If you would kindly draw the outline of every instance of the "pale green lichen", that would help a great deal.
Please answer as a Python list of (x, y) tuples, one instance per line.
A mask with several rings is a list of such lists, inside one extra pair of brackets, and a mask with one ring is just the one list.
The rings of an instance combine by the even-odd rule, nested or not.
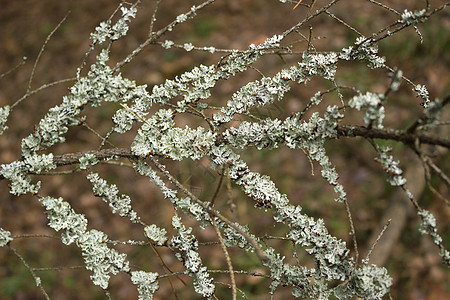
[(401, 16), (403, 18), (399, 21), (402, 23), (405, 23), (409, 25), (416, 24), (423, 21), (427, 20), (426, 11), (426, 9), (418, 10), (414, 11), (410, 11), (405, 9)]
[(372, 300), (382, 299), (383, 296), (388, 293), (392, 284), (392, 279), (385, 268), (373, 265), (369, 266), (364, 266), (356, 270), (356, 271), (349, 283), (349, 288), (352, 289), (357, 296), (365, 299)]
[(177, 253), (176, 255), (179, 260), (182, 261), (189, 275), (193, 278), (195, 291), (205, 297), (209, 297), (215, 292), (215, 286), (212, 279), (207, 271), (206, 267), (202, 265), (202, 260), (198, 251), (198, 242), (192, 233), (192, 228), (187, 228), (181, 223), (181, 219), (175, 215), (172, 219), (172, 227), (179, 233), (170, 239), (170, 246), (179, 250), (183, 254)]
[(158, 281), (157, 280), (159, 274), (155, 273), (140, 271), (135, 271), (131, 273), (131, 279), (132, 283), (138, 286), (139, 300), (149, 300), (153, 299), (153, 295), (159, 287)]
[(0, 247), (3, 247), (9, 243), (9, 242), (13, 240), (13, 238), (11, 238), (11, 232), (3, 229), (4, 228), (0, 228)]
[(83, 155), (79, 160), (80, 164), (80, 169), (87, 169), (88, 166), (92, 166), (97, 164), (99, 161), (95, 155), (87, 153), (88, 154)]
[(6, 122), (10, 113), (10, 107), (9, 105), (5, 105), (7, 106), (0, 107), (0, 135), (3, 134), (4, 131), (8, 129), (8, 126), (5, 125)]
[(383, 106), (384, 96), (381, 94), (377, 94), (369, 92), (365, 94), (360, 94), (352, 98), (349, 102), (350, 107), (354, 108), (359, 111), (364, 110), (365, 111), (364, 118), (364, 123), (372, 125), (378, 129), (382, 129), (383, 127), (382, 123), (385, 116), (385, 111)]
[(394, 160), (393, 156), (388, 154), (392, 149), (389, 147), (381, 147), (379, 150), (379, 158), (375, 159), (382, 164), (387, 177), (388, 182), (393, 186), (403, 186), (407, 181), (403, 175), (403, 170), (399, 166), (399, 161)]
[[(38, 193), (41, 182), (33, 183), (28, 174), (41, 174), (56, 167), (52, 154), (37, 153), (63, 141), (69, 128), (83, 123), (81, 113), (85, 107), (100, 107), (106, 102), (131, 105), (117, 110), (113, 117), (115, 133), (124, 133), (132, 129), (135, 122), (143, 122), (131, 146), (134, 155), (138, 157), (156, 156), (177, 160), (209, 158), (213, 169), (220, 169), (253, 200), (256, 206), (271, 212), (274, 220), (288, 228), (285, 237), (312, 257), (316, 264), (314, 268), (292, 265), (279, 253), (251, 233), (250, 227), (235, 223), (231, 226), (210, 214), (207, 206), (190, 194), (168, 186), (153, 169), (141, 160), (133, 161), (133, 167), (136, 172), (152, 181), (175, 208), (177, 215), (171, 220), (175, 235), (169, 238), (166, 229), (153, 224), (144, 227), (145, 235), (153, 245), (171, 247), (184, 267), (184, 272), (192, 277), (195, 291), (206, 298), (214, 296), (215, 284), (199, 253), (199, 243), (191, 228), (184, 225), (178, 214), (182, 213), (198, 221), (202, 229), (215, 224), (222, 233), (225, 246), (241, 248), (249, 252), (255, 252), (257, 247), (264, 249), (263, 264), (270, 270), (271, 294), (281, 285), (291, 286), (293, 297), (328, 299), (333, 294), (341, 300), (356, 296), (368, 299), (379, 299), (389, 291), (392, 281), (385, 268), (365, 265), (358, 267), (344, 241), (330, 234), (323, 220), (310, 217), (303, 212), (301, 207), (292, 203), (269, 176), (251, 170), (235, 149), (243, 150), (253, 147), (259, 150), (276, 148), (283, 144), (292, 149), (300, 149), (320, 165), (322, 177), (330, 184), (338, 195), (336, 200), (344, 202), (347, 196), (325, 148), (326, 141), (338, 138), (338, 123), (344, 118), (342, 106), (329, 105), (323, 113), (312, 112), (307, 120), (304, 112), (323, 101), (324, 93), (317, 92), (302, 113), (293, 113), (290, 117), (268, 118), (255, 122), (236, 118), (253, 117), (250, 111), (271, 105), (283, 99), (293, 84), (306, 84), (315, 77), (323, 78), (337, 88), (335, 81), (339, 60), (364, 60), (371, 69), (384, 67), (385, 59), (379, 56), (376, 39), (359, 37), (353, 45), (336, 52), (304, 51), (301, 61), (273, 75), (246, 83), (234, 93), (226, 105), (209, 115), (208, 109), (213, 108), (208, 102), (217, 83), (245, 71), (262, 56), (280, 49), (285, 35), (274, 35), (258, 45), (252, 44), (245, 50), (233, 50), (217, 64), (208, 66), (200, 65), (148, 90), (146, 85), (138, 85), (109, 66), (109, 47), (99, 50), (96, 60), (84, 78), (78, 68), (76, 82), (65, 97), (42, 118), (33, 133), (22, 140), (22, 159), (1, 166), (1, 175), (11, 182), (11, 194)], [(38, 196), (46, 211), (50, 227), (60, 232), (64, 244), (75, 244), (81, 249), (87, 270), (93, 271), (92, 282), (106, 289), (111, 275), (131, 271), (125, 255), (108, 247), (109, 237), (97, 229), (87, 230), (87, 220), (84, 215), (76, 213), (69, 203), (60, 198)], [(131, 206), (131, 196), (119, 194), (117, 186), (109, 183), (91, 170), (99, 161), (94, 154), (86, 154), (79, 159), (80, 168), (89, 171), (87, 178), (92, 184), (93, 194), (100, 196), (112, 207), (113, 212), (128, 218), (133, 222), (143, 224)], [(364, 122), (381, 130), (384, 113), (384, 94), (359, 93), (348, 102), (351, 108), (364, 111)], [(136, 16), (136, 8), (121, 6), (122, 15), (114, 25), (111, 21), (102, 22), (91, 35), (93, 47), (126, 35), (129, 21)], [(151, 299), (159, 286), (157, 273), (132, 271), (131, 281), (138, 286), (139, 299)], [(437, 126), (442, 106), (440, 100), (430, 102), (427, 88), (417, 84), (413, 90), (424, 100), (425, 111), (422, 126)], [(403, 186), (406, 182), (398, 165), (386, 148), (380, 148), (379, 159), (392, 185)], [(208, 121), (208, 127), (178, 127), (174, 117), (188, 111), (194, 111)], [(441, 246), (442, 238), (437, 232), (435, 217), (423, 209), (419, 214), (422, 219), (421, 232), (432, 236), (435, 243)], [(400, 22), (409, 25), (426, 20), (425, 11), (405, 11)], [(168, 30), (194, 16), (197, 9), (194, 5), (189, 12), (177, 16)], [(215, 53), (216, 47), (195, 47), (191, 42), (175, 46), (190, 51), (197, 49)], [(10, 107), (0, 107), (0, 134), (4, 131)], [(10, 232), (0, 229), (0, 247), (11, 241)], [(395, 92), (398, 88), (402, 72), (395, 72), (390, 88)], [(175, 45), (174, 41), (167, 40), (160, 44), (167, 50)], [(441, 249), (441, 255), (447, 263), (450, 258), (449, 251)], [(170, 105), (170, 108), (154, 109), (153, 104)]]
[(119, 215), (123, 217), (128, 217), (132, 222), (137, 223), (141, 220), (131, 206), (131, 198), (127, 195), (119, 195), (119, 191), (116, 185), (112, 184), (108, 184), (104, 179), (100, 178), (99, 173), (90, 173), (87, 177), (91, 183), (93, 187), (92, 188), (95, 195), (102, 197), (104, 201), (108, 203), (111, 208), (113, 209), (113, 213), (119, 212)]
[(167, 235), (166, 237), (167, 232), (164, 228), (160, 228), (153, 224), (145, 227), (144, 230), (147, 237), (157, 245), (161, 246), (168, 240)]

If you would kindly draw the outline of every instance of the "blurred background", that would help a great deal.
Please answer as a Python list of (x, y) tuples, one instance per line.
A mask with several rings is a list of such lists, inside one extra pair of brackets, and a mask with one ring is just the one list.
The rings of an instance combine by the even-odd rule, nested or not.
[[(382, 168), (373, 159), (376, 155), (369, 143), (361, 138), (343, 139), (326, 143), (329, 155), (347, 192), (361, 254), (365, 255), (388, 214), (393, 212), (393, 203), (403, 203), (403, 208), (392, 221), (391, 228), (398, 228), (398, 235), (387, 242), (389, 252), (374, 254), (393, 277), (392, 298), (397, 299), (450, 299), (449, 271), (441, 264), (437, 249), (429, 237), (420, 236), (418, 218), (405, 197), (387, 184)], [(45, 45), (45, 49), (36, 68), (31, 90), (52, 82), (74, 77), (90, 45), (89, 35), (100, 22), (110, 17), (120, 2), (111, 0), (46, 1), (0, 1), (0, 74), (11, 69), (27, 57), (27, 62), (0, 80), (0, 106), (10, 105), (26, 94), (33, 65), (47, 37), (67, 13), (67, 19)], [(218, 1), (199, 12), (197, 17), (178, 26), (160, 39), (226, 49), (245, 49), (287, 29), (305, 18), (311, 12), (304, 4), (293, 10), (294, 3), (282, 4), (278, 1), (231, 0)], [(333, 189), (320, 178), (320, 168), (315, 164), (313, 177), (310, 164), (302, 151), (281, 147), (272, 151), (251, 149), (240, 153), (252, 170), (269, 175), (294, 204), (302, 206), (303, 212), (316, 218), (323, 218), (331, 234), (347, 241), (353, 249), (344, 205), (334, 202)], [(418, 27), (423, 37), (423, 44), (412, 27), (380, 43), (379, 54), (386, 57), (388, 65), (399, 69), (416, 84), (426, 84), (431, 98), (443, 98), (450, 93), (450, 14), (448, 8)], [(91, 283), (78, 248), (73, 245), (63, 247), (58, 239), (21, 236), (11, 243), (33, 268), (62, 268), (37, 271), (48, 294), (54, 299), (105, 299), (103, 291)], [(42, 181), (41, 195), (65, 198), (78, 213), (86, 214), (90, 227), (102, 230), (113, 240), (144, 240), (142, 228), (112, 214), (108, 205), (93, 195), (84, 172), (66, 175), (32, 177)], [(121, 70), (123, 76), (150, 87), (173, 78), (199, 64), (215, 64), (225, 54), (162, 48), (152, 44)], [(128, 167), (101, 165), (93, 169), (132, 198), (133, 207), (146, 223), (169, 228), (174, 209), (154, 185)], [(30, 133), (49, 108), (59, 104), (73, 82), (65, 82), (40, 91), (20, 103), (14, 110), (8, 122), (9, 130), (0, 137), (0, 163), (8, 163), (20, 158), (20, 141)], [(227, 216), (241, 224), (249, 224), (250, 230), (287, 256), (287, 262), (295, 263), (290, 242), (268, 237), (285, 235), (286, 228), (274, 225), (271, 213), (254, 208), (254, 203), (235, 186), (224, 183), (215, 203)], [(8, 183), (3, 180), (0, 184), (0, 226), (18, 236), (29, 234), (59, 235), (47, 227), (47, 219), (37, 199), (31, 195), (16, 197), (8, 193)], [(394, 155), (406, 171), (410, 186), (422, 207), (434, 213), (447, 249), (450, 248), (450, 209), (424, 184), (422, 167), (413, 152), (400, 143), (380, 141), (380, 144), (392, 146)], [(214, 89), (210, 105), (221, 106), (244, 84), (275, 73), (296, 63), (307, 46), (306, 41), (299, 41), (294, 49), (300, 53), (287, 56), (270, 55), (263, 57), (252, 69), (229, 80), (219, 82)], [(5, 247), (0, 249), (0, 299), (41, 299), (42, 295), (28, 271), (14, 254)], [(363, 34), (369, 35), (397, 20), (397, 16), (367, 1), (342, 1), (330, 11)], [(211, 198), (220, 179), (218, 172), (210, 169), (207, 160), (177, 162), (164, 161), (173, 174), (203, 201)], [(299, 30), (307, 37), (312, 26), (313, 44), (317, 51), (338, 50), (353, 43), (358, 35), (329, 16), (321, 15)], [(328, 81), (318, 78), (305, 85), (295, 85), (282, 102), (252, 111), (256, 116), (282, 119), (302, 110), (315, 93), (332, 87)], [(407, 129), (422, 112), (421, 102), (403, 80), (399, 91), (390, 95), (386, 109), (385, 128)], [(336, 81), (341, 85), (355, 86), (362, 91), (384, 92), (390, 83), (386, 70), (369, 70), (362, 62), (340, 64)], [(136, 19), (131, 22), (129, 34), (112, 45), (110, 66), (123, 59), (146, 39), (155, 1), (142, 1)], [(102, 141), (84, 126), (69, 129), (66, 143), (54, 146), (47, 151), (59, 154), (96, 149)], [(117, 250), (126, 252), (133, 268), (164, 273), (160, 263), (151, 247), (118, 245)], [(158, 30), (201, 1), (163, 0), (153, 29)], [(104, 137), (112, 126), (111, 117), (119, 107), (113, 102), (99, 108), (86, 110), (87, 124)], [(269, 299), (268, 288), (270, 281), (258, 276), (237, 275), (237, 285), (251, 299)], [(137, 292), (125, 273), (111, 278), (109, 291), (114, 299), (137, 299)], [(239, 249), (230, 249), (235, 269), (265, 272), (256, 256), (248, 254)], [(199, 252), (208, 259), (204, 262), (210, 269), (227, 269), (220, 245), (204, 245)], [(423, 8), (425, 1), (382, 1), (398, 11)], [(189, 282), (187, 288), (173, 278), (179, 299), (198, 299), (187, 276), (182, 278)], [(213, 229), (201, 230), (196, 222), (184, 218), (186, 224), (192, 226), (201, 242), (216, 241)], [(138, 125), (128, 135), (113, 134), (109, 141), (118, 147), (129, 147)], [(183, 269), (170, 250), (158, 249), (165, 263), (175, 272)], [(187, 114), (176, 116), (178, 126), (207, 126), (202, 120)], [(450, 167), (448, 151), (437, 148), (435, 163), (446, 172)], [(163, 279), (154, 299), (175, 299), (169, 283)], [(449, 200), (448, 187), (433, 175), (430, 184)], [(291, 299), (290, 288), (279, 288), (273, 299)], [(312, 267), (313, 263), (301, 249), (296, 249), (299, 262)], [(331, 104), (340, 104), (339, 98), (332, 94), (325, 98), (319, 110)], [(361, 124), (361, 114), (349, 113), (345, 124)], [(216, 294), (219, 299), (229, 299), (231, 289), (219, 286)], [(216, 281), (229, 282), (229, 276), (216, 274)], [(317, 0), (312, 12), (329, 2)], [(87, 67), (95, 61), (95, 52), (87, 58)], [(448, 137), (448, 127), (435, 133)], [(443, 119), (448, 121), (449, 111), (443, 111)], [(284, 42), (301, 39), (299, 34)], [(446, 1), (432, 1), (434, 7)], [(347, 101), (353, 94), (343, 92)], [(57, 170), (74, 170), (73, 166)]]

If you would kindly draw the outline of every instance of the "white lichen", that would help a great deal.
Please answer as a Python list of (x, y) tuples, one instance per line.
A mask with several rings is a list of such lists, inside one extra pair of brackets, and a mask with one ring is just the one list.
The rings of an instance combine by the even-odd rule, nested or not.
[(3, 247), (9, 243), (9, 242), (13, 240), (13, 238), (11, 238), (11, 232), (3, 229), (4, 228), (0, 228), (0, 247)]
[(133, 284), (137, 285), (139, 296), (138, 300), (149, 300), (153, 299), (153, 295), (159, 287), (158, 280), (157, 282), (158, 274), (156, 273), (140, 271), (132, 271), (131, 274), (131, 280)]

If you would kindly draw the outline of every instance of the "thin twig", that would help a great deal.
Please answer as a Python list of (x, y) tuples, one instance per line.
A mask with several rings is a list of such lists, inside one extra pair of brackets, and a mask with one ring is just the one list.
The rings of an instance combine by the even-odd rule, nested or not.
[(57, 236), (41, 234), (24, 234), (20, 235), (12, 236), (13, 239), (24, 238), (37, 238), (35, 237), (49, 238), (61, 240), (61, 238)]
[(417, 141), (413, 146), (411, 146), (416, 153), (419, 157), (422, 162), (425, 173), (425, 177), (427, 185), (432, 193), (436, 195), (440, 199), (448, 206), (450, 206), (450, 201), (447, 199), (440, 193), (431, 185), (431, 174), (430, 169), (432, 169), (444, 182), (450, 188), (450, 180), (447, 176), (431, 159), (426, 153), (420, 149), (420, 145)]
[(95, 135), (102, 140), (102, 142), (98, 150), (102, 150), (101, 149), (104, 145), (106, 143), (112, 147), (115, 147), (115, 145), (108, 141), (107, 140), (108, 135), (104, 137), (102, 136), (95, 130), (91, 127), (84, 121), (80, 125), (86, 128)]
[(70, 11), (68, 11), (66, 15), (64, 17), (59, 23), (52, 31), (47, 37), (44, 43), (41, 48), (39, 53), (36, 59), (33, 67), (31, 73), (28, 84), (28, 87), (26, 93), (27, 95), (30, 91), (32, 82), (36, 68), (42, 54), (43, 53), (46, 46), (52, 36), (58, 29), (66, 19), (70, 13)]
[(74, 81), (77, 79), (74, 77), (72, 78), (68, 78), (45, 84), (38, 88), (31, 91), (29, 91), (24, 95), (13, 103), (11, 106), (11, 108), (13, 108), (22, 102), (22, 101), (36, 93), (44, 89), (52, 87), (58, 84), (64, 83), (67, 82)]
[(27, 57), (23, 57), (21, 62), (19, 63), (15, 66), (9, 70), (5, 72), (0, 75), (0, 79), (1, 79), (14, 71), (23, 65), (24, 65), (27, 59)]
[(432, 193), (445, 203), (446, 205), (450, 207), (450, 200), (445, 197), (431, 185), (430, 181), (427, 181), (427, 185)]
[(81, 265), (79, 266), (73, 266), (55, 267), (37, 268), (32, 268), (32, 270), (37, 272), (39, 271), (43, 272), (44, 271), (60, 271), (74, 269), (85, 269), (85, 266)]
[(368, 1), (383, 8), (384, 9), (388, 10), (389, 11), (394, 13), (399, 16), (401, 15), (400, 12), (399, 12), (393, 8), (389, 7), (390, 6), (384, 5), (384, 4), (374, 0), (366, 0)]
[[(237, 292), (238, 290), (242, 296), (243, 299), (248, 299), (248, 298), (243, 290), (242, 290), (238, 288), (236, 288)], [(219, 284), (229, 287), (231, 287), (231, 285), (223, 282), (215, 281), (214, 282), (215, 284)]]
[(257, 243), (251, 235), (243, 230), (237, 225), (221, 214), (216, 210), (211, 208), (208, 204), (201, 201), (198, 197), (193, 194), (185, 187), (174, 177), (168, 172), (166, 168), (153, 157), (149, 155), (149, 158), (152, 162), (160, 171), (163, 175), (167, 178), (184, 193), (188, 196), (194, 201), (198, 204), (210, 214), (218, 218), (242, 235), (253, 248), (260, 259), (263, 263), (267, 263), (268, 259), (260, 245)]
[[(174, 273), (167, 265), (162, 258), (157, 250), (153, 245), (149, 239), (150, 238), (146, 237), (147, 239), (148, 244), (149, 244), (154, 252), (158, 258), (161, 264), (161, 265), (165, 271), (170, 273)], [(169, 283), (171, 287), (173, 293), (176, 299), (178, 300), (178, 298), (175, 287), (174, 287), (170, 277), (168, 277)], [(183, 279), (180, 276), (176, 275), (176, 278), (184, 284), (184, 286), (188, 286), (187, 285)]]
[(154, 126), (152, 125), (146, 120), (130, 109), (127, 105), (120, 103), (119, 103), (121, 106), (133, 115), (138, 119), (149, 126), (150, 128), (154, 129), (160, 133), (161, 134), (162, 134), (160, 130)]
[(112, 300), (110, 293), (108, 289), (105, 289), (103, 290), (106, 297), (106, 298), (110, 300), (111, 298)]
[(374, 249), (376, 245), (379, 241), (390, 224), (391, 223), (391, 219), (389, 219), (386, 223), (374, 242), (369, 250), (367, 255), (365, 259), (366, 264), (369, 260), (370, 256)]
[[(130, 54), (123, 60), (117, 63), (113, 70), (116, 73), (124, 64), (128, 63), (148, 46), (153, 43), (164, 34), (171, 30), (178, 24), (177, 20), (173, 20), (170, 24), (159, 30), (153, 34), (142, 43)], [(195, 12), (216, 1), (214, 0), (208, 0), (195, 7)], [(195, 13), (191, 10), (185, 14), (188, 18)]]
[[(359, 258), (359, 253), (358, 246), (356, 238), (356, 231), (354, 225), (353, 220), (347, 199), (343, 199), (345, 200), (343, 201), (346, 209), (347, 216), (349, 221), (350, 229), (350, 234), (352, 237), (354, 247), (355, 255), (355, 262), (358, 262)], [(358, 264), (355, 264), (355, 268), (356, 270), (356, 265)]]
[(434, 163), (430, 158), (426, 157), (425, 159), (425, 163), (444, 181), (448, 188), (449, 186), (450, 188), (450, 178)]
[(333, 0), (324, 7), (319, 10), (318, 10), (313, 14), (309, 16), (306, 18), (282, 33), (282, 36), (285, 37), (304, 25), (314, 18), (323, 13), (338, 2), (341, 0)]
[(231, 286), (232, 290), (232, 300), (236, 300), (237, 291), (236, 290), (236, 284), (234, 275), (233, 268), (229, 254), (227, 248), (224, 243), (222, 235), (218, 227), (216, 222), (213, 217), (211, 219), (214, 230), (215, 230), (219, 240), (220, 244), (225, 256), (228, 269), (230, 273)]
[(39, 175), (48, 176), (52, 176), (67, 175), (71, 175), (81, 171), (83, 170), (78, 167), (77, 167), (70, 170), (62, 171), (51, 171), (43, 172), (39, 173)]
[(194, 105), (188, 104), (189, 109), (190, 108), (203, 118), (208, 124), (210, 128), (213, 132), (217, 132), (217, 130), (212, 122), (204, 113), (193, 106)]
[(36, 283), (36, 284), (44, 295), (45, 299), (50, 300), (49, 296), (48, 295), (44, 289), (42, 285), (40, 277), (37, 276), (33, 270), (28, 264), (24, 258), (16, 251), (16, 249), (9, 244), (7, 244), (7, 245), (12, 252), (19, 258), (28, 270), (34, 279)]
[(365, 36), (355, 28), (353, 27), (349, 24), (332, 13), (328, 11), (325, 11), (326, 14), (337, 21), (342, 24), (346, 27), (350, 29), (352, 31), (356, 33), (360, 36)]
[[(84, 54), (84, 57), (80, 65), (77, 69), (77, 74), (76, 78), (79, 79), (81, 74), (82, 69), (83, 70), (87, 63), (87, 60), (90, 54), (95, 49), (96, 43), (92, 42), (90, 47), (88, 51)], [(122, 6), (125, 1), (121, 1), (123, 2), (119, 4), (114, 11), (109, 17), (106, 22), (106, 23), (110, 24), (113, 18)], [(137, 0), (132, 6), (132, 7), (136, 7), (140, 2), (140, 0)], [(111, 44), (111, 42), (109, 46), (110, 48)]]
[(162, 0), (157, 0), (155, 4), (155, 7), (153, 11), (151, 19), (149, 28), (149, 32), (148, 36), (151, 37), (153, 33), (153, 30), (154, 24), (156, 21), (156, 15), (158, 11), (159, 7), (160, 4)]
[(210, 206), (213, 207), (214, 205), (215, 200), (217, 197), (219, 192), (222, 185), (223, 179), (225, 175), (225, 171), (226, 165), (224, 165), (222, 169), (222, 173), (219, 179), (219, 182), (217, 186), (214, 194), (212, 198), (211, 197)]

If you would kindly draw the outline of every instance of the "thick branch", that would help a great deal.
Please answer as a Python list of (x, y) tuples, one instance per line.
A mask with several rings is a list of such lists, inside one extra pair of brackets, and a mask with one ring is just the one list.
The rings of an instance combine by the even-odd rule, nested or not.
[[(77, 152), (54, 156), (53, 161), (57, 167), (69, 165), (78, 164), (80, 158), (87, 154), (93, 154), (99, 160), (105, 160), (113, 157), (122, 158), (139, 158), (139, 156), (133, 154), (130, 149), (120, 148), (115, 148), (113, 149), (94, 150), (83, 152)], [(6, 179), (0, 172), (0, 180)], [(0, 170), (1, 173), (1, 167)]]
[(368, 127), (358, 126), (341, 125), (337, 127), (337, 131), (339, 136), (343, 136), (350, 137), (359, 136), (367, 138), (372, 138), (389, 140), (393, 140), (401, 142), (405, 144), (413, 144), (417, 138), (420, 143), (427, 144), (437, 145), (445, 147), (450, 149), (450, 139), (431, 135), (419, 132), (413, 133), (408, 133), (407, 131), (388, 129), (384, 130), (382, 129), (366, 128)]
[(120, 148), (115, 148), (111, 149), (95, 150), (83, 152), (68, 153), (62, 155), (54, 156), (53, 162), (59, 167), (60, 166), (70, 165), (79, 163), (80, 158), (87, 154), (93, 154), (99, 160), (105, 160), (112, 157), (129, 158), (139, 158), (138, 156), (134, 155), (130, 149)]
[[(353, 137), (358, 136), (368, 138), (373, 138), (398, 141), (407, 144), (413, 144), (417, 138), (419, 142), (425, 144), (438, 145), (446, 148), (450, 148), (450, 139), (431, 135), (419, 132), (411, 133), (406, 131), (389, 129), (384, 130), (380, 129), (369, 128), (361, 126), (341, 125), (337, 127), (338, 136)], [(105, 160), (112, 157), (125, 158), (139, 158), (138, 156), (134, 155), (130, 149), (120, 148), (114, 148), (112, 149), (94, 150), (83, 152), (68, 153), (54, 157), (54, 162), (58, 167), (61, 166), (70, 165), (79, 163), (79, 159), (86, 154), (94, 154), (98, 160)], [(219, 134), (216, 139), (216, 145), (227, 141)], [(0, 173), (0, 180), (5, 179)], [(158, 154), (154, 154), (152, 155), (161, 156)]]

